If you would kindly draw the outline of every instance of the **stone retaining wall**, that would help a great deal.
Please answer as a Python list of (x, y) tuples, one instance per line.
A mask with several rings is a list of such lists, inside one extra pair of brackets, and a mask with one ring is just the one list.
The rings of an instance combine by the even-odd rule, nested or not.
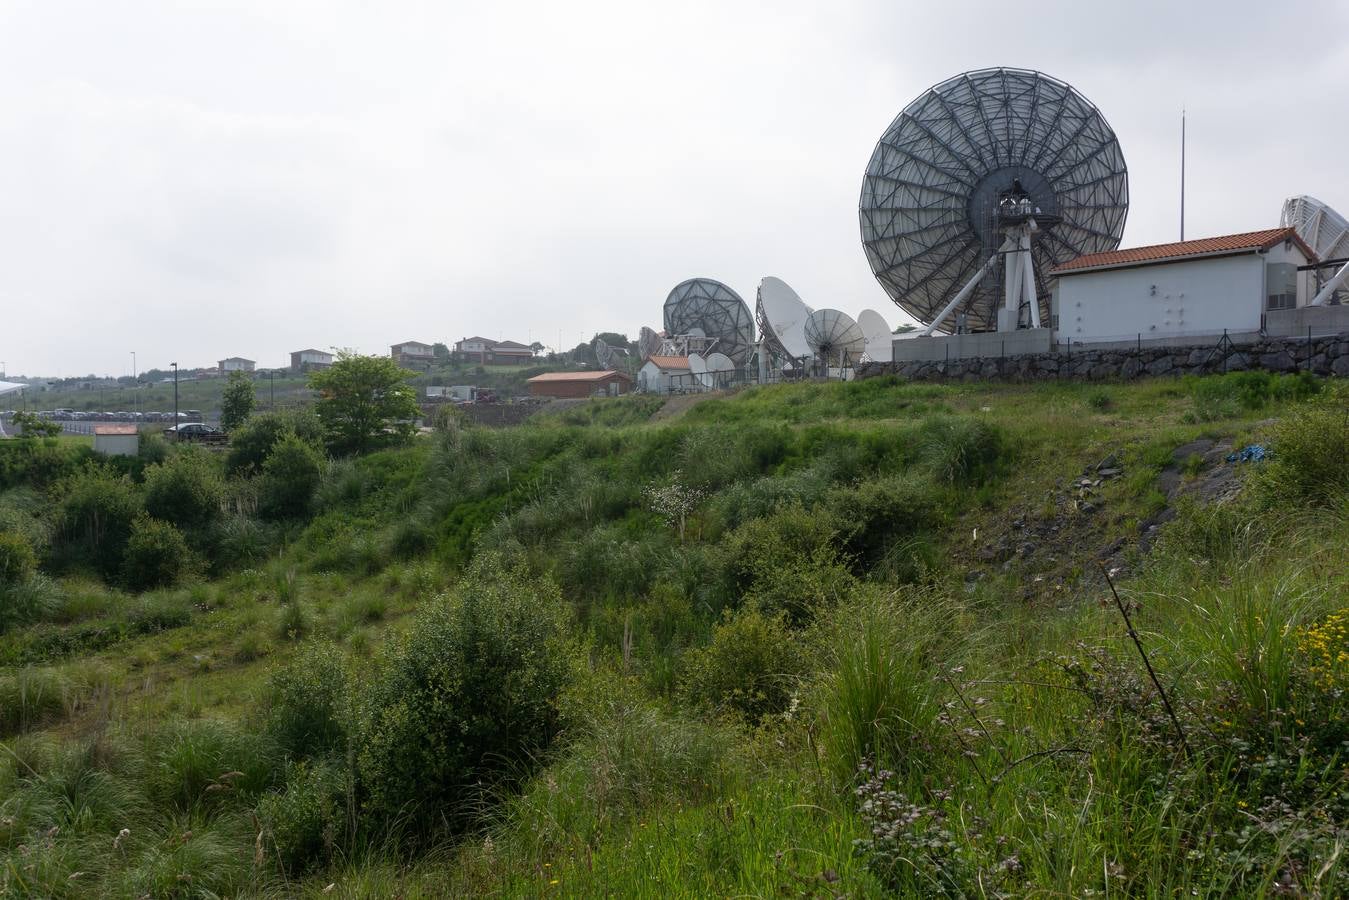
[(926, 361), (919, 360), (864, 364), (857, 374), (861, 378), (892, 374), (911, 380), (1034, 380), (1064, 378), (1091, 380), (1126, 380), (1144, 376), (1206, 374), (1255, 369), (1277, 372), (1310, 371), (1319, 375), (1349, 377), (1349, 333), (1317, 338), (1266, 338), (1255, 343), (1221, 348), (1213, 344), (1193, 347), (1147, 347), (1123, 349), (1079, 350), (1015, 356)]

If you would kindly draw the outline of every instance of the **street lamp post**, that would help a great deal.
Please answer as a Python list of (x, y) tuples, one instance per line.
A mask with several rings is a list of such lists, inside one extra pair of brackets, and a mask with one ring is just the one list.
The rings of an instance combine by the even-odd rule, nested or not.
[(129, 351), (133, 361), (133, 397), (136, 402), (137, 411), (140, 411), (140, 400), (139, 393), (136, 389), (137, 375), (136, 351)]
[(174, 423), (173, 427), (175, 440), (179, 437), (178, 427), (179, 425), (178, 410), (179, 403), (178, 390), (178, 364), (174, 362), (170, 364), (173, 370), (174, 386)]
[(275, 409), (275, 391), (274, 386), (275, 370), (274, 368), (269, 371), (270, 397), (270, 408), (273, 412)]

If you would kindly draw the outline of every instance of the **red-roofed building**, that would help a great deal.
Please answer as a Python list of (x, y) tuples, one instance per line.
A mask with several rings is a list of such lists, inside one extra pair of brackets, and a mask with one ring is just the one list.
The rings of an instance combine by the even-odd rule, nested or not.
[(1261, 331), (1266, 311), (1290, 309), (1308, 302), (1308, 273), (1298, 271), (1316, 256), (1291, 227), (1238, 234), (1091, 254), (1076, 258), (1053, 269), (1052, 323), (1059, 343), (1101, 343), (1229, 335), (1248, 335)]
[(679, 376), (688, 376), (690, 372), (688, 356), (673, 356), (651, 355), (646, 360), (638, 372), (637, 381), (639, 387), (642, 391), (650, 393), (669, 393), (674, 385), (674, 380)]
[(584, 398), (603, 395), (614, 396), (629, 393), (632, 388), (632, 379), (624, 373), (610, 370), (600, 371), (562, 372), (545, 373), (528, 379), (527, 383), (532, 396), (562, 399)]

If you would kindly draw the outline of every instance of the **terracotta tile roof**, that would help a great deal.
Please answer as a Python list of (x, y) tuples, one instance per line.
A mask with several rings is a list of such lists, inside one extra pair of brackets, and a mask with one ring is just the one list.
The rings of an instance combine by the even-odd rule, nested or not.
[(626, 374), (612, 370), (602, 371), (560, 372), (545, 373), (535, 376), (527, 380), (527, 383), (571, 381), (602, 381), (614, 376), (627, 380), (631, 380)]
[(654, 363), (662, 369), (689, 370), (688, 356), (670, 356), (652, 355), (647, 358), (647, 361)]
[(1174, 243), (1154, 245), (1085, 255), (1069, 261), (1051, 270), (1050, 275), (1071, 274), (1082, 271), (1153, 264), (1191, 258), (1237, 254), (1270, 248), (1285, 240), (1293, 240), (1309, 260), (1315, 259), (1315, 254), (1291, 227), (1264, 230)]
[(138, 433), (137, 425), (131, 424), (99, 424), (94, 426), (93, 430), (95, 435), (134, 435)]

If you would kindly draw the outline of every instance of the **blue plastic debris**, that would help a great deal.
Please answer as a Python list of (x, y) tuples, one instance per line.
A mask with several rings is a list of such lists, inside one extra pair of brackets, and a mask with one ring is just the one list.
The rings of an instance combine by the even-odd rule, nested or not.
[(1240, 451), (1230, 454), (1225, 458), (1229, 462), (1260, 462), (1272, 455), (1272, 451), (1268, 451), (1263, 445), (1253, 444), (1242, 448)]

